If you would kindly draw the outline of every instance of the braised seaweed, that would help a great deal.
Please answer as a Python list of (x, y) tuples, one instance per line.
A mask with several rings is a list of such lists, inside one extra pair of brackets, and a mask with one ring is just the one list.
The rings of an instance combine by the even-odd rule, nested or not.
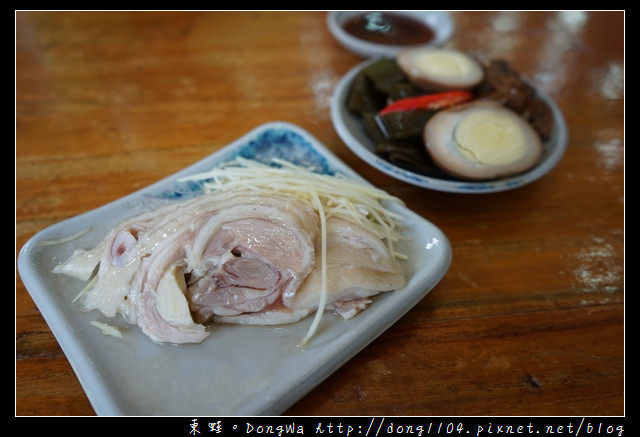
[(399, 111), (390, 113), (383, 115), (377, 115), (378, 121), (377, 125), (380, 127), (385, 138), (391, 140), (417, 138), (421, 138), (422, 133), (425, 125), (429, 119), (435, 112), (427, 110), (414, 110), (412, 111)]
[(449, 175), (436, 166), (427, 153), (425, 153), (424, 146), (420, 138), (414, 138), (402, 141), (384, 140), (376, 144), (375, 153), (389, 162), (399, 167), (416, 173), (423, 174), (442, 179), (453, 179)]
[(424, 92), (408, 81), (404, 74), (399, 68), (395, 60), (383, 58), (366, 67), (356, 75), (348, 97), (347, 104), (348, 109), (356, 114), (361, 115), (367, 112), (378, 112), (390, 102), (398, 99), (422, 94)]
[(383, 130), (379, 124), (379, 120), (377, 116), (377, 112), (366, 112), (361, 115), (362, 126), (364, 130), (374, 143), (376, 144), (382, 141), (386, 140), (385, 134)]
[(403, 83), (408, 83), (408, 80), (397, 64), (395, 60), (387, 58), (381, 58), (381, 59), (365, 67), (362, 71), (371, 82), (376, 90), (383, 93), (388, 96), (391, 94), (394, 84)]
[(424, 92), (411, 83), (400, 69), (394, 59), (382, 58), (363, 69), (355, 77), (347, 99), (347, 106), (350, 111), (360, 116), (364, 130), (375, 144), (375, 153), (397, 166), (416, 172), (439, 177), (447, 177), (431, 161), (422, 144), (422, 132), (428, 119), (433, 115), (434, 111), (419, 110), (413, 111), (401, 111), (381, 116), (377, 113), (390, 102), (399, 99), (423, 94)]
[(387, 95), (377, 90), (364, 72), (361, 72), (355, 77), (347, 99), (347, 107), (350, 111), (359, 115), (370, 112), (375, 113), (385, 106), (387, 101)]
[(389, 140), (420, 139), (425, 125), (428, 120), (435, 112), (427, 110), (416, 110), (412, 111), (400, 111), (382, 115), (378, 113), (368, 112), (362, 114), (362, 121), (364, 130), (375, 143), (382, 141)]

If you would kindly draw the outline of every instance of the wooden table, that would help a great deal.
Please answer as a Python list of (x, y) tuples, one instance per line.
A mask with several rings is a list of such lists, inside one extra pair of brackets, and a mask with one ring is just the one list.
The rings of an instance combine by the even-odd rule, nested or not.
[[(545, 90), (563, 110), (571, 135), (564, 159), (545, 178), (519, 189), (495, 194), (465, 195), (429, 191), (392, 179), (362, 162), (339, 140), (329, 117), (329, 102), (338, 79), (362, 60), (342, 48), (327, 31), (324, 12), (169, 13), (17, 12), (16, 17), (16, 253), (36, 231), (138, 190), (210, 154), (262, 123), (275, 120), (290, 121), (309, 131), (366, 179), (403, 199), (409, 207), (440, 227), (451, 240), (454, 260), (445, 278), (410, 312), (374, 342), (286, 412), (291, 415), (624, 415), (624, 88), (623, 13), (544, 12), (453, 12), (457, 30), (449, 45), (506, 59)], [(62, 351), (17, 274), (16, 281), (16, 415), (91, 415), (95, 413)]]

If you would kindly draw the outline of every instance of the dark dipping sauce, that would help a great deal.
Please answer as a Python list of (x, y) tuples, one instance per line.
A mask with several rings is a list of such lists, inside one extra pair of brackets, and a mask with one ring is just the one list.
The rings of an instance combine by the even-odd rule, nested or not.
[(405, 15), (400, 14), (376, 12), (367, 12), (356, 16), (346, 21), (343, 26), (344, 30), (351, 35), (369, 42), (392, 45), (410, 45), (423, 44), (429, 42), (434, 39), (435, 33), (428, 25), (418, 20)]

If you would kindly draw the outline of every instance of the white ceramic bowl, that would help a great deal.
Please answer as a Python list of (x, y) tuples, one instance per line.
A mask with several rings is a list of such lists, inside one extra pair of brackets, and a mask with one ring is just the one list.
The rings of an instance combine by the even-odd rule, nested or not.
[(550, 139), (544, 143), (544, 152), (540, 163), (528, 171), (514, 176), (488, 181), (468, 181), (437, 178), (413, 172), (397, 166), (377, 155), (374, 151), (375, 145), (364, 130), (360, 117), (348, 110), (346, 103), (353, 80), (360, 70), (379, 59), (374, 58), (363, 62), (348, 72), (338, 84), (334, 92), (331, 103), (331, 118), (336, 131), (344, 143), (360, 158), (378, 170), (395, 178), (414, 185), (438, 191), (462, 193), (485, 193), (502, 191), (517, 188), (530, 183), (544, 176), (558, 163), (564, 154), (568, 141), (568, 130), (562, 113), (550, 97), (534, 85), (536, 92), (551, 108), (553, 120), (553, 126)]
[[(379, 44), (363, 40), (350, 34), (345, 31), (343, 26), (349, 19), (366, 11), (332, 11), (327, 14), (327, 26), (334, 37), (348, 50), (360, 56), (365, 58), (377, 56), (392, 56), (409, 46)], [(423, 46), (443, 46), (451, 37), (455, 28), (454, 23), (449, 13), (440, 11), (393, 11), (394, 14), (399, 14), (408, 16), (426, 24), (435, 32), (435, 36), (433, 40), (426, 44), (410, 46), (412, 47)]]

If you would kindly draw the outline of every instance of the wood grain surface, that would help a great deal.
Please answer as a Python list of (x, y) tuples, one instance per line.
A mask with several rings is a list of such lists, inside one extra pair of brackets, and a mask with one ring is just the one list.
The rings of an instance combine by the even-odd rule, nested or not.
[[(339, 139), (329, 117), (330, 98), (339, 79), (362, 60), (339, 45), (327, 31), (324, 12), (20, 12), (16, 16), (16, 254), (28, 239), (45, 227), (95, 208), (155, 182), (212, 153), (262, 123), (277, 120), (290, 121), (307, 130), (370, 182), (405, 200), (407, 206), (440, 227), (452, 242), (453, 262), (445, 278), (403, 318), (284, 414), (300, 415), (624, 415), (625, 362), (624, 357), (624, 14), (620, 12), (452, 12), (457, 29), (448, 46), (503, 58), (545, 90), (562, 109), (569, 128), (569, 146), (561, 162), (544, 179), (512, 191), (482, 195), (449, 194), (422, 189), (388, 177), (359, 160)], [(16, 272), (16, 355), (15, 414), (21, 416), (96, 415), (64, 354)]]

